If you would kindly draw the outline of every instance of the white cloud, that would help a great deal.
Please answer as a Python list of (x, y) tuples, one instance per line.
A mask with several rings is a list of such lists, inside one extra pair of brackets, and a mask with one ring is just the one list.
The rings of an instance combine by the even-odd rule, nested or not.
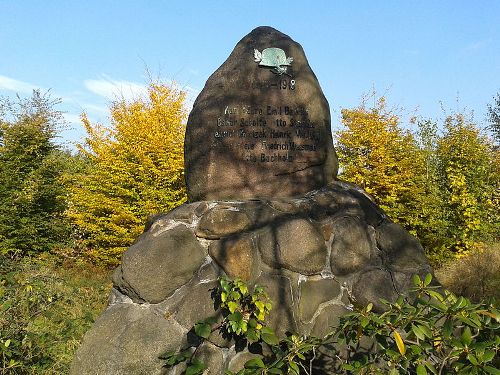
[(469, 44), (465, 46), (464, 50), (467, 52), (473, 52), (481, 50), (488, 47), (491, 41), (491, 38), (484, 40), (482, 40), (470, 43)]
[(66, 121), (71, 124), (80, 124), (81, 122), (80, 116), (76, 114), (70, 113), (64, 113), (63, 115)]
[(31, 93), (35, 89), (40, 88), (33, 84), (17, 80), (6, 76), (0, 75), (0, 90), (4, 90), (11, 91), (18, 93)]
[(92, 79), (84, 80), (84, 86), (91, 92), (109, 100), (114, 100), (121, 97), (127, 100), (130, 100), (147, 94), (147, 87), (143, 85), (133, 82), (121, 80), (114, 80), (106, 76), (98, 80)]

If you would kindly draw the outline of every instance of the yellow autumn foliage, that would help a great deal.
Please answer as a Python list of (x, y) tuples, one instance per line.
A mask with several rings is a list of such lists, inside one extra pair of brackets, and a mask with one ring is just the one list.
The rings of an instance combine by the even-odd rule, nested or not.
[(113, 102), (110, 107), (110, 126), (91, 123), (86, 114), (82, 114), (81, 118), (87, 133), (84, 145), (79, 145), (79, 149), (89, 162), (83, 173), (72, 177), (67, 214), (79, 233), (84, 255), (97, 263), (112, 265), (118, 262), (122, 253), (140, 234), (149, 215), (170, 210), (186, 201), (183, 170), (183, 144), (187, 112), (184, 104), (185, 93), (172, 85), (150, 82), (147, 96), (129, 101), (122, 98)]
[(417, 121), (420, 131), (415, 135), (401, 128), (399, 117), (387, 107), (385, 97), (379, 97), (372, 106), (366, 106), (366, 99), (356, 108), (342, 110), (342, 127), (335, 135), (340, 168), (339, 177), (364, 188), (384, 210), (392, 220), (400, 223), (421, 241), (432, 263), (441, 264), (448, 260), (466, 255), (479, 247), (481, 243), (498, 243), (500, 230), (500, 151), (469, 117), (461, 113), (455, 113), (447, 117), (441, 127), (429, 120)]
[(442, 177), (441, 190), (444, 196), (445, 208), (448, 218), (454, 224), (450, 233), (454, 243), (453, 250), (456, 256), (460, 257), (468, 254), (481, 241), (488, 235), (494, 241), (495, 231), (498, 238), (499, 221), (500, 217), (498, 213), (500, 182), (498, 151), (494, 149), (492, 142), (485, 136), (481, 132), (471, 120), (462, 114), (457, 113), (447, 117), (444, 124), (445, 132), (438, 142), (437, 149)]
[(353, 109), (343, 109), (341, 122), (344, 127), (336, 133), (336, 148), (339, 157), (340, 171), (339, 177), (360, 186), (367, 191), (388, 214), (393, 220), (407, 224), (410, 230), (418, 217), (415, 212), (415, 205), (422, 192), (421, 177), (424, 173), (424, 165), (422, 156), (411, 133), (403, 130), (399, 127), (400, 119), (394, 112), (387, 108), (385, 97), (380, 97), (373, 108), (367, 108), (365, 100), (359, 106)]

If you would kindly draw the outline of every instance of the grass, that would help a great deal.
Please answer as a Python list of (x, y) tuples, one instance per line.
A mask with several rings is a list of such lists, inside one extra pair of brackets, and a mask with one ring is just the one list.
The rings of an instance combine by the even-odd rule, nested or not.
[(27, 258), (17, 261), (4, 257), (0, 257), (0, 374), (64, 374), (69, 372), (69, 366), (84, 334), (105, 307), (111, 286), (110, 272), (82, 262), (64, 261), (53, 255), (43, 254), (36, 258)]
[(500, 243), (495, 243), (478, 250), (470, 255), (453, 261), (436, 270), (435, 275), (442, 285), (456, 294), (466, 297), (476, 302), (492, 298), (500, 300)]

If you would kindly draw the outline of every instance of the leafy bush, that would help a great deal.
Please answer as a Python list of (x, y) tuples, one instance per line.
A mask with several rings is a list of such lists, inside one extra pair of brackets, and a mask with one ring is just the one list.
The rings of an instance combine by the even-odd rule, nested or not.
[(83, 113), (82, 121), (87, 133), (85, 143), (79, 146), (81, 153), (88, 161), (87, 168), (80, 173), (71, 176), (69, 191), (67, 216), (76, 227), (81, 245), (86, 249), (82, 255), (93, 262), (102, 265), (117, 265), (123, 252), (143, 231), (145, 222), (149, 215), (171, 210), (186, 201), (186, 193), (184, 183), (183, 141), (184, 137), (186, 112), (184, 104), (185, 93), (173, 86), (150, 82), (147, 96), (128, 101), (123, 98), (113, 102), (110, 107), (111, 117), (109, 126), (92, 124)]
[[(264, 290), (257, 286), (252, 293), (240, 279), (231, 281), (225, 277), (219, 278), (219, 287), (214, 290), (212, 295), (223, 316), (222, 321), (209, 320), (197, 323), (193, 329), (201, 340), (192, 347), (183, 349), (179, 352), (170, 352), (161, 357), (166, 360), (165, 367), (171, 367), (187, 361), (186, 375), (201, 374), (207, 366), (196, 357), (197, 348), (205, 340), (209, 340), (211, 333), (216, 330), (232, 334), (235, 339), (253, 346), (252, 353), (263, 353), (246, 362), (243, 368), (237, 374), (227, 370), (225, 375), (282, 374), (319, 373), (352, 374), (498, 374), (500, 342), (498, 331), (500, 327), (500, 314), (495, 303), (474, 304), (464, 297), (458, 297), (448, 291), (440, 292), (438, 287), (431, 287), (432, 276), (428, 274), (423, 281), (418, 276), (414, 276), (413, 302), (405, 301), (402, 296), (394, 303), (383, 301), (387, 308), (380, 316), (371, 311), (372, 304), (343, 316), (338, 327), (321, 339), (288, 333), (285, 339), (278, 341), (273, 331), (265, 325), (264, 319), (271, 306)], [(256, 343), (262, 350), (255, 350)]]
[(55, 144), (56, 132), (63, 122), (62, 113), (54, 108), (61, 102), (50, 98), (49, 93), (43, 94), (36, 89), (30, 99), (19, 99), (14, 102), (7, 98), (0, 98), (0, 253), (16, 257), (42, 252), (64, 243), (69, 236), (70, 231), (63, 214), (66, 207), (65, 196), (66, 192), (60, 178), (68, 165), (68, 155)]
[(70, 363), (83, 335), (106, 305), (110, 285), (108, 272), (85, 264), (65, 263), (53, 256), (43, 254), (37, 259), (26, 258), (17, 262), (5, 257), (0, 257), (0, 374), (59, 374), (68, 373)]
[[(432, 120), (415, 119), (419, 129), (413, 134), (404, 129), (397, 112), (387, 106), (385, 97), (379, 97), (374, 93), (369, 97), (364, 97), (360, 106), (352, 109), (342, 109), (341, 128), (335, 132), (336, 148), (339, 157), (340, 169), (339, 177), (360, 186), (368, 192), (392, 220), (396, 221), (419, 238), (431, 263), (435, 266), (469, 254), (478, 243), (498, 241), (500, 230), (500, 150), (478, 125), (470, 114), (450, 113), (440, 125)], [(498, 108), (490, 108), (490, 114), (498, 113)], [(374, 99), (374, 106), (368, 105), (368, 99)], [(493, 114), (490, 121), (496, 121)]]

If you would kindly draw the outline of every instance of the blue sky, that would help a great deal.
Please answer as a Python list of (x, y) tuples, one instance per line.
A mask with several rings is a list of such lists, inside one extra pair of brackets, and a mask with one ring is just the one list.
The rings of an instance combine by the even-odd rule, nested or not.
[(62, 98), (60, 109), (65, 111), (71, 128), (62, 134), (66, 142), (80, 141), (85, 134), (77, 118), (85, 110), (92, 120), (107, 123), (109, 102), (120, 92), (126, 97), (142, 93), (147, 80), (146, 69), (166, 81), (175, 80), (195, 97), (211, 73), (220, 66), (240, 39), (254, 28), (261, 25), (272, 26), (289, 35), (303, 46), (310, 63), (318, 78), (332, 110), (332, 126), (338, 127), (340, 109), (358, 105), (362, 94), (374, 89), (387, 96), (389, 104), (405, 108), (404, 117), (415, 113), (438, 120), (443, 117), (440, 102), (449, 110), (472, 109), (479, 124), (484, 121), (486, 106), (500, 89), (500, 1), (423, 1), (200, 1), (64, 0), (0, 0), (0, 96), (29, 96), (33, 88), (50, 89), (54, 97)]

